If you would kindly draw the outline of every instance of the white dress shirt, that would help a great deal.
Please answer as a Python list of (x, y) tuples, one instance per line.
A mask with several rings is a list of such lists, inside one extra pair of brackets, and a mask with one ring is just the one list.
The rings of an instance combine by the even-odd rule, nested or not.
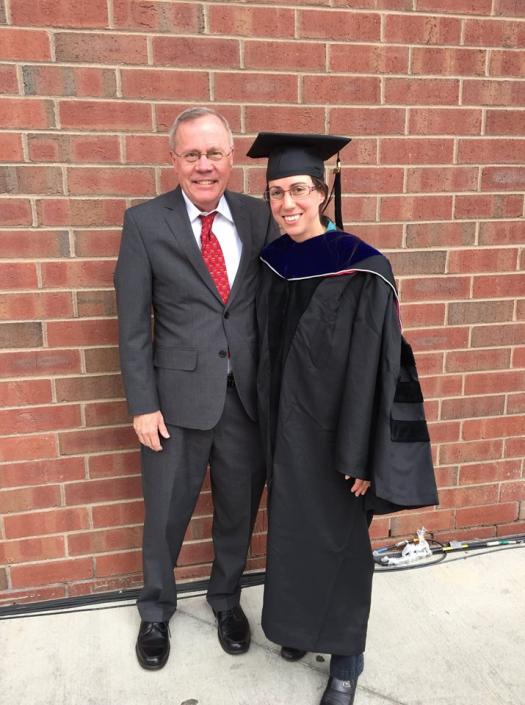
[[(223, 194), (215, 210), (217, 213), (212, 224), (212, 231), (218, 240), (222, 250), (225, 262), (229, 284), (231, 289), (238, 269), (242, 250), (242, 243), (237, 232), (230, 209)], [(184, 192), (182, 192), (185, 202), (189, 218), (198, 247), (201, 249), (201, 233), (202, 223), (199, 216), (208, 214), (200, 211), (189, 199)]]

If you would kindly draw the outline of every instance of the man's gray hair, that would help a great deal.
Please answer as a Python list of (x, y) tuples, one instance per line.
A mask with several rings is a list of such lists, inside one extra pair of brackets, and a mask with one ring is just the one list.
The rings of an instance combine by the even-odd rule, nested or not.
[(189, 122), (210, 115), (217, 117), (223, 124), (228, 134), (230, 145), (233, 149), (233, 137), (231, 129), (226, 118), (216, 111), (210, 108), (202, 107), (193, 107), (185, 110), (176, 117), (169, 131), (169, 141), (170, 149), (174, 151), (175, 149), (175, 142), (177, 130), (182, 123)]

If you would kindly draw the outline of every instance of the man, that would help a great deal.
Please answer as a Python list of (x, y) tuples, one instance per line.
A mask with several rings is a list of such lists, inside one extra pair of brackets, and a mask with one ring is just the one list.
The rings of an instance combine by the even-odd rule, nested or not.
[(144, 586), (137, 603), (142, 620), (135, 649), (140, 665), (147, 669), (162, 669), (169, 655), (169, 621), (178, 603), (173, 571), (209, 462), (214, 510), (212, 535), (215, 555), (206, 597), (217, 618), (220, 645), (230, 654), (242, 654), (249, 648), (250, 627), (239, 603), (240, 583), (265, 476), (255, 416), (256, 343), (254, 301), (259, 266), (258, 256), (268, 233), (274, 230), (266, 205), (260, 200), (225, 190), (233, 164), (233, 140), (227, 121), (212, 109), (191, 108), (178, 115), (170, 132), (171, 160), (180, 185), (175, 190), (127, 210), (115, 278), (119, 318), (121, 365), (129, 408), (141, 447), (145, 518), (143, 548)]

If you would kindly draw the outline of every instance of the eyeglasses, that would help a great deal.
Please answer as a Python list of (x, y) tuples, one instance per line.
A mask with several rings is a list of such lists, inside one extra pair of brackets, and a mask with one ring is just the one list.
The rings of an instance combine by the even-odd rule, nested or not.
[(188, 151), (181, 154), (174, 152), (172, 153), (189, 163), (194, 163), (198, 161), (201, 157), (205, 156), (208, 160), (216, 162), (220, 161), (231, 154), (233, 150), (233, 147), (229, 152), (225, 152), (221, 150), (216, 149), (212, 149), (206, 152), (202, 152), (195, 150)]
[(312, 191), (316, 190), (316, 186), (310, 186), (305, 183), (298, 183), (291, 186), (291, 188), (285, 190), (279, 187), (271, 187), (264, 192), (264, 196), (265, 200), (283, 201), (286, 192), (294, 199), (299, 199), (306, 198)]

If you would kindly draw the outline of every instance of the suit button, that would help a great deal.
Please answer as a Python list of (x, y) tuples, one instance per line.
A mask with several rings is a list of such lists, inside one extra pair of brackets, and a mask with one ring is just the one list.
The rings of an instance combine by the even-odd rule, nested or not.
[(218, 354), (219, 356), (219, 357), (223, 358), (227, 356), (227, 351), (223, 350), (220, 350)]
[(227, 319), (228, 319), (230, 314), (229, 313), (227, 310), (224, 314), (224, 318)]

